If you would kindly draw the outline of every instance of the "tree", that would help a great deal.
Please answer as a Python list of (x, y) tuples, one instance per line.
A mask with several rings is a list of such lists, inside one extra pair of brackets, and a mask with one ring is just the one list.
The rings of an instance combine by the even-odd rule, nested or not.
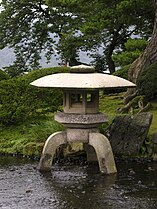
[(102, 46), (103, 55), (107, 66), (112, 74), (115, 70), (115, 66), (112, 57), (113, 51), (118, 48), (123, 48), (124, 44), (130, 35), (134, 33), (149, 36), (149, 32), (152, 26), (152, 18), (154, 14), (150, 0), (110, 0), (112, 1), (104, 0), (76, 0), (34, 0), (30, 1), (20, 0), (2, 0), (2, 5), (4, 9), (0, 14), (0, 37), (1, 41), (0, 46), (1, 49), (7, 46), (14, 48), (17, 59), (11, 68), (12, 72), (16, 69), (18, 73), (22, 73), (24, 71), (37, 68), (39, 64), (40, 55), (41, 51), (46, 51), (45, 55), (49, 61), (57, 46), (57, 49), (65, 60), (76, 59), (80, 49), (85, 50), (95, 50)]
[(146, 48), (143, 54), (137, 59), (133, 62), (130, 68), (129, 73), (129, 79), (134, 82), (136, 83), (136, 81), (140, 71), (148, 66), (154, 62), (157, 61), (157, 54), (156, 50), (157, 40), (157, 0), (154, 0), (155, 12), (154, 26), (152, 36), (147, 47)]
[(115, 61), (116, 67), (123, 67), (127, 65), (129, 65), (142, 54), (146, 47), (148, 43), (149, 42), (145, 39), (143, 38), (133, 39), (131, 38), (127, 40), (127, 41), (124, 45), (124, 49), (122, 50), (117, 50), (117, 51), (113, 53), (113, 60)]
[(54, 54), (58, 39), (62, 39), (62, 34), (68, 33), (68, 25), (70, 21), (73, 16), (72, 14), (67, 15), (67, 11), (62, 6), (54, 7), (55, 6), (50, 7), (46, 6), (44, 0), (36, 0), (30, 1), (20, 0), (2, 0), (1, 5), (4, 7), (0, 14), (0, 38), (1, 42), (0, 45), (0, 50), (7, 46), (13, 48), (16, 56), (16, 60), (13, 65), (6, 69), (8, 71), (13, 75), (17, 75), (26, 71), (33, 69), (39, 68), (40, 64), (39, 63), (41, 53), (43, 50), (48, 61), (50, 61), (51, 55)]
[[(157, 42), (157, 0), (154, 0), (155, 16), (154, 20), (154, 24), (152, 36), (143, 54), (138, 57), (132, 64), (130, 67), (128, 75), (129, 79), (130, 80), (135, 83), (137, 83), (137, 81), (142, 73), (142, 72), (147, 70), (147, 68), (157, 61), (157, 52), (156, 48)], [(126, 104), (138, 94), (138, 90), (128, 90), (126, 96), (125, 94), (124, 103)]]
[[(85, 50), (90, 50), (97, 49), (101, 47), (104, 54), (95, 56), (95, 51), (94, 55), (100, 64), (101, 63), (109, 69), (112, 74), (115, 70), (115, 64), (112, 58), (112, 55), (115, 49), (124, 47), (124, 44), (127, 40), (132, 34), (139, 34), (142, 36), (144, 35), (148, 37), (153, 24), (154, 10), (152, 8), (152, 1), (142, 0), (119, 0), (115, 1), (113, 0), (109, 1), (99, 0), (92, 1), (86, 0), (87, 1), (77, 0), (79, 1), (71, 0), (60, 0), (60, 2), (76, 15), (82, 17), (82, 22), (78, 28), (82, 35), (77, 39), (82, 40), (81, 48)], [(51, 0), (46, 0), (50, 5), (53, 1)], [(101, 62), (104, 60), (104, 63)]]
[(148, 41), (147, 40), (143, 38), (133, 39), (129, 38), (131, 39), (126, 40), (128, 41), (124, 44), (124, 50), (118, 50), (115, 52), (114, 52), (112, 57), (115, 62), (116, 67), (118, 67), (118, 68), (113, 74), (120, 77), (127, 79), (128, 79), (128, 71), (131, 64), (131, 63), (141, 55), (145, 49), (148, 43)]

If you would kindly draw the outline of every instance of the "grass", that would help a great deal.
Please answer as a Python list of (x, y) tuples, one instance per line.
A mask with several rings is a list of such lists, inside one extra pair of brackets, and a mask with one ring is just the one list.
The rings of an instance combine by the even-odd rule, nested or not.
[[(43, 117), (34, 118), (21, 124), (14, 126), (4, 127), (0, 127), (0, 153), (7, 154), (18, 154), (28, 156), (40, 156), (44, 143), (50, 134), (54, 133), (55, 132), (63, 130), (63, 126), (57, 123), (53, 118), (53, 114), (50, 114)], [(122, 106), (122, 100), (120, 96), (119, 97), (113, 96), (108, 97), (101, 94), (100, 103), (100, 110), (108, 115), (111, 122), (112, 118), (116, 115), (117, 106), (118, 107)]]
[(115, 116), (116, 114), (117, 116), (118, 112), (117, 110), (121, 107), (123, 106), (123, 102), (122, 97), (123, 99), (122, 95), (123, 96), (122, 94), (115, 94), (108, 96), (109, 95), (104, 95), (100, 94), (100, 112), (102, 112), (108, 115), (109, 116), (109, 120), (112, 120)]
[(0, 153), (7, 154), (17, 154), (29, 156), (38, 156), (40, 155), (45, 141), (48, 137), (52, 133), (63, 129), (62, 125), (58, 124), (53, 118), (51, 114), (44, 117), (39, 118), (35, 118), (19, 125), (15, 126), (5, 127), (1, 127), (0, 134)]
[[(15, 126), (5, 127), (0, 126), (0, 153), (9, 154), (18, 154), (28, 156), (35, 156), (40, 157), (41, 153), (44, 143), (50, 134), (54, 133), (55, 132), (63, 130), (63, 126), (57, 123), (53, 118), (53, 114), (49, 114), (42, 117), (34, 118), (24, 122), (24, 123)], [(111, 122), (114, 117), (118, 114), (117, 109), (123, 106), (122, 94), (116, 94), (108, 96), (104, 95), (101, 92), (100, 97), (100, 112), (107, 114), (109, 118), (109, 122)], [(153, 115), (153, 120), (149, 131), (149, 135), (150, 135), (155, 132), (157, 132), (157, 100), (152, 101), (152, 106), (150, 110), (150, 111)]]
[[(117, 109), (118, 110), (121, 107), (123, 107), (123, 94), (117, 94), (110, 96), (101, 95), (100, 100), (100, 112), (102, 112), (108, 115), (109, 117), (109, 123), (118, 113)], [(157, 99), (156, 99), (151, 102), (151, 107), (148, 111), (153, 114), (153, 118), (152, 123), (150, 127), (149, 134), (150, 135), (157, 132)], [(135, 113), (139, 111), (137, 110), (135, 110)]]

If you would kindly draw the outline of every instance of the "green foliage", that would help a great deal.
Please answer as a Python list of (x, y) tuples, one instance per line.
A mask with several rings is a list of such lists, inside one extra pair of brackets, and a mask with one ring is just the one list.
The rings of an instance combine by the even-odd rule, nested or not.
[(128, 39), (126, 43), (125, 42), (125, 47), (126, 51), (131, 51), (129, 52), (134, 51), (144, 51), (144, 50), (146, 47), (148, 43), (148, 41), (147, 40), (143, 38), (141, 39), (142, 38), (138, 39), (130, 39), (132, 38)]
[(6, 80), (2, 80), (0, 83), (0, 120), (1, 124), (7, 125), (16, 124), (24, 121), (28, 118), (33, 116), (34, 115), (40, 115), (44, 114), (48, 112), (53, 112), (57, 110), (62, 104), (62, 92), (59, 90), (48, 88), (38, 88), (30, 85), (31, 82), (43, 76), (54, 73), (59, 72), (64, 72), (68, 71), (68, 68), (49, 68), (47, 69), (42, 69), (30, 72), (29, 74), (21, 76), (20, 77)]
[(79, 40), (76, 39), (74, 34), (63, 34), (61, 39), (58, 45), (58, 50), (61, 56), (62, 60), (66, 63), (66, 61), (70, 61), (69, 62), (74, 59), (78, 58), (78, 52), (80, 45), (80, 44)]
[(153, 115), (153, 118), (151, 126), (149, 132), (150, 136), (152, 133), (156, 133), (157, 131), (157, 99), (153, 99), (155, 100), (151, 101), (151, 107), (150, 111)]
[(124, 78), (124, 79), (128, 79), (128, 72), (130, 65), (127, 65), (123, 67), (114, 72), (113, 75)]
[(112, 95), (103, 95), (103, 93), (100, 97), (100, 112), (102, 112), (108, 115), (109, 116), (109, 120), (111, 120), (116, 116), (117, 112), (117, 110), (123, 106), (123, 93), (121, 93), (119, 94), (117, 96), (117, 94), (110, 96)]
[(23, 78), (27, 80), (28, 83), (29, 81), (29, 83), (41, 77), (55, 73), (60, 73), (64, 72), (65, 73), (69, 72), (69, 68), (65, 67), (55, 67), (51, 68), (46, 68), (35, 70), (32, 71), (27, 74), (24, 75), (20, 78)]
[[(64, 130), (63, 126), (62, 125), (57, 123), (53, 118), (53, 114), (47, 113), (49, 114), (47, 114), (43, 116), (34, 117), (20, 124), (16, 124), (8, 127), (9, 126), (0, 126), (0, 153), (13, 154), (19, 154), (27, 156), (35, 156), (39, 157), (41, 156), (41, 152), (45, 141), (48, 137), (51, 134), (55, 132)], [(119, 96), (105, 96), (101, 94), (100, 107), (103, 112), (109, 115), (110, 120), (112, 120), (116, 113), (116, 109), (123, 104), (122, 102), (122, 98), (119, 94)], [(102, 129), (108, 124), (104, 124), (101, 128)], [(31, 77), (31, 75), (26, 75)]]
[(124, 45), (124, 51), (119, 51), (115, 53), (114, 53), (113, 58), (114, 62), (115, 60), (116, 66), (124, 67), (123, 66), (131, 64), (132, 62), (140, 56), (146, 47), (148, 43), (145, 39), (128, 39), (128, 40)]
[[(117, 1), (91, 1), (89, 4), (89, 1), (85, 1), (86, 3), (88, 2), (88, 7), (85, 3), (84, 9), (81, 8), (80, 12), (85, 20), (80, 26), (79, 30), (80, 29), (82, 33), (82, 38), (85, 44), (85, 49), (97, 49), (101, 46), (102, 47), (103, 55), (99, 57), (96, 57), (96, 63), (98, 63), (98, 69), (99, 67), (99, 63), (103, 63), (103, 69), (109, 69), (111, 73), (115, 71), (115, 67), (113, 61), (112, 55), (114, 51), (118, 49), (122, 49), (126, 41), (133, 33), (135, 35), (140, 33), (141, 37), (146, 36), (150, 36), (150, 32), (152, 29), (153, 22), (154, 12), (152, 5), (153, 2), (141, 0), (137, 1), (133, 0), (119, 0)], [(87, 13), (88, 10), (91, 13)], [(140, 54), (136, 54), (136, 57)]]
[(28, 71), (27, 68), (21, 65), (22, 63), (21, 61), (21, 63), (17, 68), (17, 63), (6, 67), (4, 67), (5, 72), (11, 77), (11, 78), (20, 76), (21, 75)]
[(140, 71), (140, 73), (137, 79), (137, 89), (138, 89), (140, 94), (145, 96), (146, 99), (149, 100), (155, 97), (157, 93), (157, 62), (156, 62), (152, 64), (146, 68)]
[[(93, 1), (85, 0), (86, 1), (80, 0), (45, 0), (22, 1), (14, 0), (2, 0), (2, 5), (4, 9), (0, 14), (0, 49), (1, 49), (7, 46), (15, 48), (16, 59), (15, 63), (6, 70), (11, 72), (16, 71), (20, 74), (31, 69), (36, 69), (38, 65), (42, 50), (46, 52), (45, 56), (49, 62), (52, 54), (56, 51), (57, 45), (63, 57), (68, 60), (70, 56), (77, 56), (80, 49), (87, 50), (97, 50), (100, 46), (103, 47), (103, 55), (109, 60), (111, 60), (113, 51), (122, 47), (128, 38), (133, 34), (139, 34), (143, 36), (149, 37), (152, 31), (154, 16), (154, 12), (153, 1), (147, 0), (116, 0), (118, 1), (98, 0)], [(111, 66), (107, 62), (106, 67)], [(46, 3), (47, 6), (43, 7)], [(91, 53), (95, 54), (95, 51)]]
[[(0, 153), (11, 154), (18, 154), (35, 157), (35, 156), (40, 157), (43, 146), (45, 141), (49, 135), (57, 131), (63, 131), (63, 126), (54, 121), (52, 112), (51, 114), (46, 114), (45, 116), (35, 117), (23, 122), (22, 124), (18, 124), (7, 127), (5, 126), (0, 126)], [(103, 95), (101, 91), (100, 98), (100, 111), (106, 113), (109, 117), (109, 121), (110, 123), (117, 114), (117, 109), (123, 106), (123, 94), (117, 94), (110, 96)], [(149, 135), (150, 135), (156, 132), (157, 122), (157, 100), (153, 100), (152, 105), (150, 111), (153, 115), (153, 120), (150, 128)], [(144, 143), (141, 148), (141, 155), (142, 153), (144, 156), (150, 142), (148, 137)], [(103, 132), (105, 126), (108, 124), (106, 123), (99, 128)]]
[(67, 14), (67, 9), (57, 2), (59, 1), (54, 1), (50, 7), (45, 5), (45, 0), (35, 0), (21, 1), (17, 0), (11, 1), (7, 0), (3, 0), (1, 4), (4, 9), (0, 14), (0, 39), (1, 41), (0, 46), (0, 50), (7, 46), (14, 48), (16, 59), (13, 65), (9, 66), (6, 70), (12, 74), (18, 75), (24, 72), (34, 69), (38, 69), (40, 66), (39, 60), (41, 59), (41, 52), (45, 52), (45, 56), (48, 62), (50, 62), (51, 58), (56, 52), (56, 47), (59, 39), (71, 29), (69, 25), (72, 19), (74, 23), (77, 17), (74, 18)]
[(4, 71), (0, 69), (0, 82), (1, 80), (5, 80), (9, 79), (9, 75), (7, 75)]
[(55, 121), (53, 120), (53, 116), (54, 115), (50, 114), (44, 117), (40, 117), (32, 119), (22, 123), (22, 124), (14, 126), (6, 127), (1, 128), (0, 141), (0, 153), (15, 154), (19, 154), (27, 156), (35, 156), (39, 157), (41, 154), (42, 149), (45, 141), (48, 137), (51, 134), (55, 132), (63, 130), (63, 127)]
[(142, 52), (138, 51), (128, 52), (129, 51), (124, 51), (120, 53), (115, 57), (114, 55), (113, 58), (115, 60), (116, 64), (116, 66), (123, 66), (131, 64), (132, 62), (140, 56)]
[(97, 72), (100, 72), (108, 70), (106, 68), (106, 60), (104, 55), (100, 56), (102, 55), (97, 54), (92, 56), (94, 58), (94, 62), (93, 60), (92, 63), (94, 66)]

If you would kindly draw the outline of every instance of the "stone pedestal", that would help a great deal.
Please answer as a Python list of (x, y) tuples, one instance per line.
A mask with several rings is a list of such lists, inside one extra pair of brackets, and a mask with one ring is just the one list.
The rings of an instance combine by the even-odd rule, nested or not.
[(107, 121), (107, 117), (103, 114), (101, 113), (84, 115), (86, 114), (77, 114), (61, 113), (57, 113), (55, 116), (55, 120), (61, 123), (66, 127), (66, 131), (62, 132), (57, 132), (51, 135), (50, 135), (45, 144), (40, 161), (39, 166), (39, 170), (42, 171), (51, 170), (51, 167), (52, 163), (55, 153), (56, 150), (60, 145), (65, 144), (69, 142), (81, 142), (86, 144), (88, 148), (87, 150), (86, 148), (87, 156), (87, 160), (92, 161), (93, 161), (97, 160), (99, 164), (100, 172), (107, 174), (115, 173), (117, 172), (112, 151), (110, 144), (108, 140), (104, 135), (100, 134), (98, 130), (98, 126), (106, 121)]

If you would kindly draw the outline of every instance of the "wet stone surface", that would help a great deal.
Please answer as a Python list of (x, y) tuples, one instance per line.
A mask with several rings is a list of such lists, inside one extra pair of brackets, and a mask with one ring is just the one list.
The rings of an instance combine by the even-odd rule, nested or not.
[(0, 208), (3, 209), (56, 209), (119, 209), (136, 209), (140, 208), (145, 209), (152, 209), (157, 208), (157, 163), (140, 163), (133, 161), (117, 161), (118, 175), (113, 175), (107, 176), (100, 174), (97, 165), (87, 165), (84, 162), (81, 166), (67, 163), (64, 165), (60, 164), (53, 166), (51, 173), (40, 173), (37, 169), (37, 162), (26, 161), (23, 159), (0, 157)]

